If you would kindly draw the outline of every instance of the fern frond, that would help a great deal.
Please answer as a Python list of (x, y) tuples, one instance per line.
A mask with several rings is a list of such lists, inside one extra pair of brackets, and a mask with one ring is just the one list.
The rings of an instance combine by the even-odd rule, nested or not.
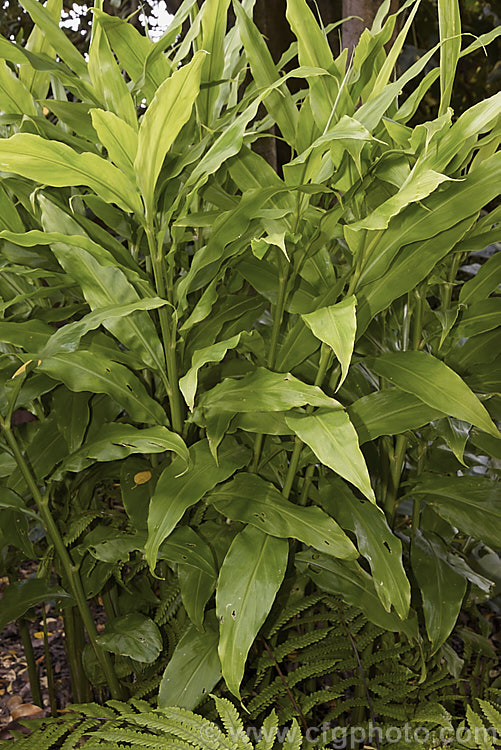
[(88, 510), (72, 519), (68, 528), (63, 538), (64, 543), (68, 546), (72, 545), (91, 524), (95, 519), (103, 515), (102, 511), (96, 510)]
[(270, 638), (283, 628), (283, 626), (303, 612), (316, 604), (324, 598), (322, 594), (309, 595), (303, 599), (296, 602), (292, 605), (288, 607), (283, 611), (270, 629), (266, 633), (266, 637)]
[(481, 699), (477, 699), (478, 703), (480, 707), (491, 727), (493, 727), (497, 732), (501, 734), (501, 714), (492, 704), (485, 700)]
[(293, 721), (289, 730), (282, 745), (283, 750), (300, 750), (302, 743), (302, 734), (300, 730), (299, 726), (296, 720)]
[(70, 709), (75, 712), (79, 713), (87, 717), (91, 717), (107, 719), (117, 719), (117, 712), (107, 705), (100, 705), (91, 701), (91, 703), (77, 704), (71, 704)]
[(257, 745), (256, 746), (256, 750), (272, 750), (278, 730), (278, 719), (275, 711), (272, 711), (268, 717), (263, 721), (262, 730), (262, 736)]
[(105, 740), (111, 742), (124, 742), (135, 747), (141, 747), (147, 750), (165, 750), (166, 745), (166, 741), (164, 737), (155, 737), (155, 735), (121, 727), (107, 730), (100, 730), (93, 733), (93, 737)]
[(225, 698), (220, 698), (216, 696), (211, 696), (215, 702), (217, 711), (224, 727), (227, 733), (231, 738), (237, 738), (242, 745), (247, 748), (252, 748), (252, 745), (246, 733), (241, 719), (235, 707), (230, 701)]
[(79, 744), (82, 738), (92, 730), (99, 726), (99, 720), (91, 718), (82, 720), (77, 724), (76, 724), (61, 746), (61, 750), (74, 750)]
[[(135, 683), (132, 687), (134, 691), (134, 698), (139, 699), (143, 698), (154, 691), (158, 689), (159, 686), (162, 679), (162, 675), (158, 675), (150, 679)], [(149, 710), (152, 707), (147, 704)]]
[(472, 730), (474, 736), (474, 740), (477, 746), (477, 750), (494, 750), (494, 745), (484, 725), (482, 718), (469, 706), (467, 706), (466, 713), (467, 720), (471, 730)]
[(193, 745), (203, 750), (219, 750), (223, 748), (230, 750), (235, 750), (235, 746), (214, 723), (210, 722), (188, 710), (177, 707), (168, 707), (159, 712), (134, 716), (134, 723), (161, 732), (172, 735)]

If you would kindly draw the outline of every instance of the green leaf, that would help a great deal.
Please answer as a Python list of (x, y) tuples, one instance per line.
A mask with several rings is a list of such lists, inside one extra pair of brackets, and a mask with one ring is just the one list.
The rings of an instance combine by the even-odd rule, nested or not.
[(139, 130), (138, 145), (135, 167), (137, 182), (141, 190), (148, 215), (154, 209), (154, 191), (165, 157), (182, 128), (188, 121), (199, 92), (201, 72), (206, 53), (201, 49), (195, 55), (190, 63), (175, 71), (171, 77), (164, 81), (157, 91), (144, 116)]
[(203, 571), (189, 565), (179, 564), (177, 571), (182, 601), (185, 609), (191, 621), (199, 630), (203, 630), (203, 624), (205, 608), (215, 589), (217, 577), (216, 573), (209, 575)]
[(202, 349), (195, 351), (192, 357), (192, 365), (190, 369), (179, 381), (179, 387), (190, 410), (193, 411), (194, 401), (198, 383), (198, 372), (204, 365), (210, 362), (220, 362), (224, 357), (229, 349), (233, 349), (237, 346), (240, 340), (240, 334), (237, 335)]
[(8, 195), (4, 188), (0, 186), (0, 230), (10, 230), (14, 232), (23, 232), (24, 228), (18, 212), (14, 203)]
[(251, 526), (247, 526), (233, 541), (221, 567), (216, 593), (216, 612), (220, 622), (220, 636), (218, 649), (223, 675), (229, 690), (236, 696), (240, 698), (240, 685), (243, 675), (248, 652), (271, 608), (286, 572), (289, 548), (288, 541), (270, 536)]
[(7, 487), (2, 486), (0, 497), (0, 509), (15, 510), (39, 520), (39, 516), (35, 512), (28, 509), (22, 497)]
[(292, 537), (322, 552), (341, 558), (355, 558), (358, 554), (354, 546), (335, 521), (317, 507), (301, 507), (285, 499), (275, 487), (258, 476), (253, 474), (239, 473), (232, 481), (223, 485), (210, 494), (209, 500), (219, 512), (232, 520), (250, 524), (270, 535), (286, 539)]
[(213, 610), (205, 619), (205, 632), (199, 632), (193, 625), (189, 626), (178, 643), (163, 675), (158, 696), (158, 705), (160, 709), (170, 706), (178, 706), (192, 711), (198, 705), (200, 701), (210, 693), (221, 677), (221, 667), (218, 655), (218, 632), (217, 623)]
[[(238, 30), (245, 49), (254, 80), (260, 89), (266, 89), (275, 83), (280, 78), (277, 69), (267, 45), (258, 29), (250, 17), (241, 6), (240, 2), (233, 2), (238, 24)], [(279, 91), (271, 91), (264, 101), (266, 108), (276, 122), (287, 143), (293, 145), (295, 141), (298, 115), (296, 106), (288, 89), (285, 85)]]
[[(82, 248), (77, 252), (70, 246), (62, 242), (52, 244), (52, 251), (65, 271), (79, 284), (86, 300), (92, 309), (97, 311), (101, 309), (126, 304), (140, 303), (140, 296), (120, 268), (103, 265), (87, 251)], [(139, 355), (146, 365), (161, 373), (165, 370), (163, 350), (153, 322), (146, 311), (131, 311), (127, 314), (102, 318), (102, 324), (115, 335), (120, 342)], [(153, 308), (159, 306), (155, 301)]]
[(501, 283), (501, 252), (497, 251), (486, 262), (482, 264), (474, 276), (461, 287), (459, 295), (459, 302), (465, 304), (470, 304), (481, 301), (495, 291)]
[(17, 619), (25, 614), (31, 607), (46, 601), (55, 600), (59, 601), (64, 600), (68, 600), (69, 605), (73, 602), (72, 597), (65, 590), (58, 586), (54, 587), (49, 587), (43, 579), (29, 578), (24, 580), (12, 583), (5, 589), (1, 599), (0, 628), (0, 632), (10, 622)]
[(286, 423), (284, 413), (278, 412), (256, 412), (237, 415), (232, 422), (232, 427), (238, 428), (245, 431), (273, 435), (293, 435), (293, 432)]
[[(461, 181), (446, 185), (443, 189), (427, 198), (422, 205), (414, 204), (407, 207), (398, 218), (393, 219), (388, 228), (371, 247), (370, 256), (362, 271), (359, 284), (363, 286), (373, 281), (382, 286), (381, 279), (390, 269), (399, 249), (412, 244), (415, 248), (419, 242), (430, 239), (430, 245), (435, 237), (435, 251), (437, 255), (435, 262), (443, 256), (441, 248), (443, 237), (436, 237), (440, 233), (462, 224), (457, 218), (471, 217), (497, 195), (497, 189), (493, 185), (501, 176), (501, 152), (485, 160)], [(357, 291), (358, 308), (360, 313), (361, 298)], [(413, 271), (411, 265), (406, 273)], [(462, 142), (453, 138), (453, 143)], [(463, 237), (458, 236), (457, 242)], [(387, 283), (394, 283), (392, 279)]]
[(89, 47), (88, 70), (93, 87), (99, 99), (110, 113), (116, 115), (115, 123), (119, 129), (119, 134), (123, 130), (119, 123), (124, 122), (135, 130), (137, 126), (137, 120), (136, 109), (131, 95), (121, 71), (111, 50), (105, 33), (98, 17), (94, 16), (91, 41)]
[[(396, 253), (398, 253), (388, 269), (378, 268), (382, 278), (377, 277), (369, 283), (361, 287), (357, 292), (358, 306), (357, 313), (359, 337), (364, 333), (370, 321), (376, 314), (389, 306), (394, 300), (413, 289), (428, 276), (438, 262), (444, 258), (457, 244), (471, 227), (476, 219), (476, 214), (460, 222), (448, 230), (441, 232), (427, 240), (414, 242), (398, 250), (397, 246), (403, 237), (408, 222), (402, 221), (400, 225), (400, 239), (395, 241), (393, 246)], [(384, 234), (388, 239), (385, 249), (391, 246), (395, 234), (390, 227)], [(383, 257), (384, 250), (378, 245), (378, 258)], [(433, 215), (441, 214), (442, 206)], [(375, 265), (372, 276), (376, 275)]]
[(356, 319), (356, 298), (353, 295), (334, 305), (321, 308), (301, 316), (303, 320), (308, 326), (316, 337), (331, 347), (339, 361), (341, 366), (341, 377), (338, 383), (336, 390), (341, 386), (347, 375), (353, 351), (357, 326)]
[(238, 413), (277, 411), (285, 411), (292, 408), (309, 404), (313, 406), (320, 406), (341, 407), (336, 401), (323, 393), (320, 388), (303, 383), (289, 373), (284, 374), (272, 372), (264, 368), (257, 368), (239, 380), (228, 378), (203, 395), (199, 401), (200, 407)]
[(50, 338), (53, 330), (50, 326), (39, 320), (35, 319), (21, 322), (0, 321), (0, 337), (3, 342), (22, 348), (27, 352), (34, 353), (42, 349)]
[(189, 462), (189, 452), (183, 440), (180, 436), (161, 425), (149, 428), (139, 429), (130, 425), (121, 423), (104, 424), (99, 431), (99, 438), (86, 443), (79, 450), (68, 457), (62, 464), (59, 474), (65, 471), (79, 472), (96, 461), (102, 462), (120, 460), (134, 453), (153, 454), (171, 451), (177, 454), (186, 467)]
[(459, 375), (442, 362), (428, 353), (415, 351), (390, 353), (369, 361), (369, 366), (379, 375), (403, 390), (413, 394), (430, 406), (439, 410), (445, 410), (447, 414), (472, 424), (497, 438), (499, 433), (485, 408)]
[(142, 457), (135, 455), (120, 461), (120, 488), (122, 500), (126, 513), (136, 531), (143, 531), (147, 530), (147, 520), (149, 501), (155, 485), (156, 480), (150, 462)]
[(74, 393), (64, 388), (58, 388), (54, 393), (51, 406), (52, 411), (55, 415), (57, 425), (66, 442), (70, 453), (77, 451), (80, 447), (88, 425), (90, 415), (89, 406), (90, 394), (85, 392)]
[(451, 417), (445, 417), (434, 422), (433, 428), (439, 436), (443, 438), (460, 463), (466, 466), (463, 456), (465, 447), (469, 437), (471, 426), (467, 423)]
[[(26, 450), (27, 455), (32, 472), (40, 482), (51, 473), (55, 466), (67, 455), (68, 449), (66, 442), (58, 428), (55, 413), (51, 413), (49, 417), (40, 422), (31, 434), (31, 439)], [(25, 492), (26, 480), (22, 472), (18, 467), (9, 478), (8, 483), (11, 488), (19, 492)]]
[(36, 115), (37, 113), (34, 100), (29, 91), (23, 83), (13, 72), (4, 60), (0, 58), (0, 109), (3, 113), (8, 114), (18, 113), (22, 115)]
[(60, 58), (80, 77), (84, 79), (88, 79), (88, 75), (87, 64), (84, 58), (78, 50), (71, 42), (66, 34), (60, 27), (58, 23), (59, 19), (55, 20), (50, 12), (37, 0), (22, 0), (21, 4), (29, 14), (34, 22), (39, 28), (45, 37), (47, 41)]
[(499, 484), (484, 477), (472, 477), (468, 476), (456, 477), (441, 477), (430, 474), (425, 476), (412, 490), (411, 495), (417, 497), (422, 497), (443, 518), (454, 526), (459, 528), (465, 533), (483, 541), (495, 549), (500, 547), (501, 533), (501, 502)]
[[(298, 54), (300, 65), (322, 68), (332, 74), (334, 70), (332, 53), (326, 36), (319, 26), (312, 11), (305, 0), (288, 0), (286, 15), (292, 30), (298, 41)], [(310, 90), (310, 102), (312, 111), (319, 130), (323, 131), (332, 117), (339, 88), (339, 84), (332, 75), (313, 79), (309, 82)]]
[(389, 198), (381, 204), (370, 214), (365, 218), (347, 225), (351, 230), (359, 230), (363, 229), (374, 230), (386, 229), (391, 219), (412, 203), (417, 203), (430, 195), (442, 183), (452, 179), (431, 169), (422, 168), (418, 164), (411, 172), (396, 194)]
[(374, 440), (382, 435), (395, 435), (409, 430), (413, 430), (444, 416), (443, 412), (425, 404), (417, 396), (397, 388), (387, 388), (370, 394), (355, 401), (347, 407), (348, 414), (358, 434), (360, 444)]
[(151, 100), (161, 83), (171, 75), (171, 67), (165, 55), (157, 55), (154, 61), (147, 63), (148, 57), (153, 53), (155, 46), (149, 38), (143, 34), (131, 23), (117, 16), (111, 16), (94, 7), (93, 13), (105, 31), (109, 41), (121, 65), (135, 84), (144, 94), (147, 99)]
[(390, 612), (392, 605), (402, 621), (408, 617), (410, 604), (411, 590), (402, 562), (402, 545), (400, 539), (394, 535), (389, 527), (384, 514), (376, 505), (355, 497), (341, 480), (336, 479), (324, 484), (320, 489), (320, 503), (324, 509), (340, 523), (342, 527), (356, 534), (359, 551), (370, 564), (373, 582), (378, 596), (386, 611)]
[(214, 577), (216, 573), (213, 554), (208, 544), (197, 534), (195, 530), (188, 526), (181, 526), (176, 529), (161, 545), (158, 552), (158, 559), (165, 559), (172, 563), (176, 563), (185, 566), (189, 566), (194, 568), (210, 577)]
[(501, 325), (501, 299), (495, 297), (475, 302), (465, 311), (454, 333), (457, 339), (467, 338), (494, 329)]
[(356, 486), (371, 502), (376, 502), (365, 460), (359, 446), (357, 433), (344, 409), (337, 409), (320, 409), (314, 415), (308, 416), (297, 414), (292, 414), (286, 417), (286, 422), (300, 439), (307, 444), (322, 463)]
[(440, 50), (440, 91), (441, 95), (439, 111), (439, 115), (444, 114), (450, 104), (456, 69), (461, 49), (461, 21), (459, 0), (438, 0), (438, 16), (441, 45)]
[(104, 159), (90, 152), (78, 153), (65, 144), (27, 133), (18, 133), (8, 138), (0, 140), (0, 169), (5, 172), (17, 174), (39, 183), (56, 187), (86, 186), (93, 190), (107, 202), (114, 203), (126, 212), (143, 213), (137, 188), (121, 171)]
[(306, 573), (319, 588), (328, 592), (342, 597), (348, 604), (361, 610), (368, 619), (379, 627), (394, 632), (403, 632), (413, 639), (418, 637), (417, 619), (411, 609), (410, 617), (406, 620), (401, 620), (396, 613), (386, 611), (380, 601), (376, 593), (371, 576), (355, 562), (345, 562), (311, 551), (296, 554), (296, 566), (301, 573)]
[(137, 377), (130, 372), (126, 367), (101, 356), (94, 352), (86, 351), (79, 351), (68, 354), (57, 354), (43, 359), (38, 369), (58, 381), (62, 382), (72, 391), (89, 391), (93, 393), (106, 393), (127, 411), (133, 421), (155, 424), (166, 424), (167, 417), (162, 407), (148, 395), (144, 386)]
[(432, 645), (434, 654), (446, 640), (452, 631), (457, 620), (466, 590), (467, 584), (466, 579), (455, 571), (447, 562), (445, 545), (439, 537), (435, 538), (430, 534), (428, 539), (419, 529), (415, 529), (411, 545), (411, 559), (413, 572), (421, 591), (427, 633)]
[(149, 618), (139, 613), (132, 613), (112, 620), (106, 624), (105, 632), (96, 638), (97, 643), (106, 650), (118, 654), (129, 657), (141, 663), (153, 663), (162, 651), (162, 638), (157, 625)]
[(223, 77), (225, 62), (225, 35), (228, 21), (227, 14), (230, 0), (205, 0), (201, 10), (201, 31), (198, 48), (208, 53), (203, 62), (201, 77), (202, 90), (198, 102), (200, 121), (211, 128), (218, 114), (216, 105), (219, 95), (219, 88), (217, 84)]
[(152, 571), (156, 565), (158, 551), (160, 546), (173, 530), (187, 509), (196, 503), (217, 484), (228, 478), (247, 462), (247, 451), (230, 438), (226, 438), (221, 447), (219, 454), (219, 465), (215, 462), (206, 440), (199, 441), (189, 449), (190, 457), (190, 467), (185, 471), (185, 462), (177, 458), (162, 473), (157, 483), (154, 495), (151, 500), (148, 521), (149, 534), (145, 549), (145, 557)]
[(136, 130), (112, 112), (96, 109), (91, 110), (92, 125), (96, 132), (99, 140), (106, 149), (109, 157), (114, 164), (127, 174), (130, 179), (134, 181), (134, 161), (136, 157), (138, 146), (138, 136)]
[[(108, 324), (112, 321), (128, 316), (132, 313), (141, 310), (156, 309), (169, 303), (157, 297), (141, 299), (125, 304), (100, 307), (75, 322), (69, 323), (56, 330), (54, 334), (47, 340), (44, 346), (33, 351), (37, 351), (42, 357), (63, 352), (69, 353), (78, 350), (81, 338), (88, 332), (96, 329), (101, 325)], [(115, 327), (112, 322), (110, 326)], [(142, 318), (139, 322), (144, 322)]]

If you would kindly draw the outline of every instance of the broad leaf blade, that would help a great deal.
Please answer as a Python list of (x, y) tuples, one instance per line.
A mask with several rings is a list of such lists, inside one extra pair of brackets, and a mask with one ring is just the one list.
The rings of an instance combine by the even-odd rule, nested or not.
[(40, 603), (54, 599), (57, 600), (68, 600), (72, 601), (72, 597), (60, 587), (49, 587), (44, 580), (33, 578), (29, 578), (22, 581), (17, 581), (11, 584), (5, 589), (1, 601), (2, 604), (0, 618), (0, 632), (10, 622), (17, 619), (23, 615), (33, 606)]
[(218, 635), (217, 622), (213, 611), (206, 619), (204, 632), (199, 632), (192, 624), (186, 631), (177, 645), (162, 678), (158, 699), (158, 705), (161, 709), (170, 706), (178, 706), (186, 709), (193, 710), (203, 698), (210, 693), (221, 677), (221, 667), (218, 654)]
[(387, 354), (370, 361), (370, 366), (376, 373), (401, 389), (413, 394), (431, 407), (440, 410), (445, 410), (449, 415), (470, 423), (496, 437), (500, 436), (486, 409), (458, 374), (430, 354), (423, 352), (407, 351)]
[(300, 439), (309, 446), (322, 463), (356, 486), (371, 502), (376, 502), (365, 460), (359, 446), (358, 436), (346, 412), (342, 409), (322, 409), (310, 416), (304, 416), (300, 414), (292, 414), (286, 417), (287, 423)]
[(201, 71), (206, 53), (200, 50), (189, 63), (178, 70), (159, 87), (143, 118), (139, 131), (138, 148), (135, 164), (136, 177), (144, 199), (147, 212), (152, 212), (154, 205), (154, 191), (165, 157), (183, 126), (187, 123), (199, 92)]
[(151, 499), (148, 520), (149, 535), (145, 548), (145, 557), (152, 571), (155, 569), (158, 550), (161, 544), (173, 530), (187, 509), (196, 503), (217, 484), (228, 478), (246, 463), (247, 451), (236, 444), (233, 439), (227, 438), (222, 444), (219, 454), (219, 465), (215, 461), (205, 439), (190, 447), (190, 468), (185, 472), (185, 464), (179, 459), (174, 460), (162, 473), (157, 483), (154, 495)]
[(89, 391), (93, 393), (106, 393), (126, 410), (134, 421), (154, 424), (166, 424), (167, 418), (163, 408), (148, 395), (144, 386), (135, 375), (122, 365), (104, 358), (94, 352), (84, 351), (79, 351), (69, 354), (57, 354), (43, 359), (38, 369), (45, 373), (54, 379), (64, 383), (72, 391)]
[(336, 401), (323, 393), (320, 388), (303, 383), (289, 373), (285, 374), (275, 373), (263, 368), (257, 368), (253, 371), (239, 380), (227, 379), (206, 393), (200, 400), (200, 407), (209, 408), (238, 413), (273, 411), (284, 411), (292, 408), (309, 404), (313, 406), (326, 406), (335, 407), (339, 405)]
[(376, 591), (385, 609), (390, 612), (392, 605), (401, 619), (405, 620), (409, 613), (411, 590), (402, 562), (402, 545), (400, 539), (394, 535), (389, 527), (384, 514), (375, 504), (356, 498), (342, 481), (336, 480), (324, 484), (320, 490), (320, 502), (323, 508), (345, 528), (356, 533), (359, 551), (369, 562)]
[(158, 627), (151, 619), (140, 613), (132, 613), (117, 618), (107, 623), (104, 633), (96, 637), (96, 642), (105, 649), (114, 653), (129, 657), (141, 663), (153, 663), (160, 653), (162, 648), (162, 638)]
[(219, 512), (232, 520), (250, 524), (270, 535), (286, 539), (293, 537), (322, 552), (341, 558), (354, 558), (358, 554), (354, 546), (335, 521), (317, 507), (302, 507), (286, 500), (276, 488), (256, 475), (243, 473), (239, 473), (232, 481), (221, 486), (210, 495), (210, 501)]
[(429, 474), (425, 476), (412, 490), (412, 496), (421, 497), (441, 516), (452, 525), (459, 528), (465, 533), (483, 541), (496, 549), (500, 547), (501, 533), (501, 504), (499, 484), (484, 477), (472, 477), (468, 476), (458, 477), (437, 476)]
[(220, 637), (218, 649), (224, 678), (229, 689), (235, 696), (240, 697), (240, 685), (243, 675), (248, 652), (271, 608), (286, 571), (289, 548), (288, 542), (268, 535), (251, 526), (247, 527), (237, 535), (232, 543), (221, 568), (216, 593), (216, 612), (220, 622)]
[(341, 366), (341, 376), (336, 391), (341, 386), (347, 375), (353, 351), (356, 332), (356, 298), (352, 296), (334, 305), (318, 309), (313, 312), (301, 316), (303, 320), (308, 326), (316, 337), (331, 347), (339, 361)]
[(467, 582), (465, 578), (457, 573), (447, 562), (445, 546), (438, 537), (434, 539), (425, 537), (420, 530), (416, 528), (411, 545), (411, 557), (413, 573), (417, 581), (421, 591), (427, 633), (432, 645), (433, 653), (444, 643), (450, 634), (456, 622), (466, 590)]
[(39, 136), (26, 133), (18, 133), (9, 138), (0, 140), (0, 167), (2, 171), (14, 173), (40, 183), (57, 187), (64, 187), (85, 185), (93, 190), (107, 202), (114, 203), (125, 211), (141, 213), (142, 209), (137, 189), (129, 179), (108, 161), (90, 152), (78, 153), (64, 143), (47, 140)]

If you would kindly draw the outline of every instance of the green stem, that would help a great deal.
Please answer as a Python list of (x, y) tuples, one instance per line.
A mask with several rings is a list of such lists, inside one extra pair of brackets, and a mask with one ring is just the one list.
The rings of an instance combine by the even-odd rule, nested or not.
[(412, 350), (418, 350), (420, 347), (422, 334), (424, 311), (424, 297), (420, 290), (415, 289), (416, 303), (414, 309), (414, 319), (412, 329), (410, 345)]
[(52, 717), (57, 717), (57, 705), (55, 692), (54, 675), (49, 645), (48, 634), (47, 621), (45, 609), (45, 604), (42, 604), (43, 631), (44, 637), (44, 656), (46, 672), (48, 692), (49, 702)]
[(35, 658), (28, 623), (25, 618), (21, 618), (17, 621), (20, 633), (27, 665), (32, 699), (33, 703), (43, 708), (43, 702), (38, 669)]
[(311, 485), (315, 468), (315, 465), (311, 464), (306, 470), (304, 478), (304, 482), (302, 488), (300, 497), (298, 503), (301, 506), (305, 506), (307, 502), (308, 498), (309, 489)]
[[(289, 465), (288, 470), (282, 491), (282, 495), (287, 499), (290, 494), (297, 471), (301, 453), (304, 444), (297, 436)], [(324, 379), (331, 359), (331, 350), (324, 342), (321, 347), (319, 366), (314, 384), (316, 386), (320, 386)], [(306, 410), (306, 414), (311, 414), (314, 408), (310, 406)], [(301, 497), (306, 502), (307, 494), (303, 498), (303, 494)], [(312, 469), (311, 476), (313, 473), (314, 467), (312, 465)]]
[(299, 461), (303, 446), (303, 442), (296, 436), (293, 451), (289, 464), (288, 470), (282, 491), (282, 495), (287, 499), (289, 497), (297, 471)]
[(70, 674), (73, 702), (80, 703), (87, 702), (91, 700), (89, 685), (83, 669), (81, 655), (84, 644), (83, 632), (80, 625), (80, 630), (77, 630), (76, 623), (80, 623), (78, 616), (75, 622), (74, 613), (76, 608), (67, 608), (62, 609), (65, 637), (64, 642), (70, 670)]
[(273, 369), (275, 365), (279, 338), (284, 312), (287, 294), (287, 286), (288, 278), (287, 269), (283, 269), (283, 262), (280, 261), (281, 270), (279, 280), (279, 286), (277, 302), (275, 308), (274, 317), (270, 347), (268, 354), (267, 364), (269, 369)]
[[(267, 367), (272, 370), (275, 366), (281, 327), (287, 298), (288, 268), (283, 266), (283, 260), (279, 250), (279, 269), (280, 267), (278, 298), (274, 311), (274, 318), (270, 346), (267, 359)], [(264, 434), (258, 434), (255, 441), (252, 467), (252, 471), (256, 473), (258, 469), (261, 454), (264, 441)]]
[(372, 250), (379, 240), (382, 234), (382, 230), (372, 232), (373, 238), (364, 248), (361, 256), (352, 275), (348, 289), (347, 296), (349, 296), (353, 294), (357, 286), (368, 260), (371, 256)]
[[(167, 370), (167, 381), (163, 378), (169, 400), (171, 415), (172, 428), (181, 435), (183, 429), (183, 414), (181, 396), (179, 389), (176, 353), (176, 326), (171, 324), (166, 306), (158, 309), (160, 325)], [(146, 230), (155, 285), (157, 293), (163, 299), (167, 299), (167, 289), (164, 275), (161, 244), (155, 241), (155, 233), (153, 227), (148, 227)]]
[(406, 435), (398, 435), (395, 442), (395, 447), (393, 452), (390, 456), (390, 486), (386, 498), (386, 511), (393, 523), (394, 515), (395, 517), (396, 504), (402, 471), (405, 459), (408, 441)]
[(13, 434), (9, 423), (3, 425), (6, 439), (22, 475), (25, 480), (35, 502), (48, 536), (53, 544), (62, 565), (73, 596), (75, 600), (88, 635), (91, 645), (100, 664), (111, 694), (114, 699), (119, 699), (121, 695), (120, 685), (114, 670), (110, 655), (99, 646), (96, 640), (98, 636), (94, 621), (87, 602), (77, 567), (71, 559), (62, 538), (48, 505), (48, 496), (42, 497), (41, 493)]
[(463, 257), (461, 253), (456, 253), (452, 260), (452, 261), (448, 276), (448, 280), (442, 288), (441, 300), (442, 302), (442, 308), (445, 310), (449, 308), (452, 298), (452, 293), (456, 277)]

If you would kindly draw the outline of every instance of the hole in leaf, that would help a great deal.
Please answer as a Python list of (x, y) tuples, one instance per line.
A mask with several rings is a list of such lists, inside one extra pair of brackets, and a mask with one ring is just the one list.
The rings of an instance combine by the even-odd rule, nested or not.
[(231, 613), (232, 618), (235, 620), (236, 618), (236, 612), (234, 609)]
[(389, 542), (384, 541), (383, 544), (383, 546), (385, 546), (387, 550), (391, 555), (392, 551), (388, 543)]

